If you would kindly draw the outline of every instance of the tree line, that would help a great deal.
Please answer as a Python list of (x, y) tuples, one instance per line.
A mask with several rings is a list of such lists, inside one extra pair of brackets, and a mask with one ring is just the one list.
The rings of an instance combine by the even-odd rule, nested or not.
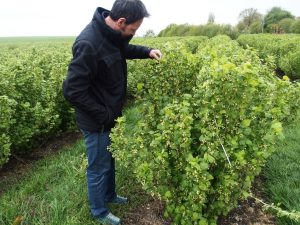
[[(238, 17), (239, 21), (237, 25), (233, 26), (229, 24), (219, 24), (215, 23), (215, 17), (213, 13), (210, 13), (206, 24), (197, 25), (183, 24), (179, 25), (173, 24), (168, 25), (165, 29), (161, 30), (157, 36), (161, 37), (176, 36), (205, 36), (212, 37), (220, 34), (224, 34), (229, 36), (234, 39), (238, 37), (241, 34), (273, 33), (279, 34), (284, 33), (300, 33), (300, 17), (296, 17), (290, 12), (279, 7), (273, 7), (264, 15), (258, 12), (258, 10), (253, 8), (249, 8), (242, 11), (241, 12)], [(144, 37), (151, 37), (156, 36), (153, 30), (149, 30), (145, 33)]]

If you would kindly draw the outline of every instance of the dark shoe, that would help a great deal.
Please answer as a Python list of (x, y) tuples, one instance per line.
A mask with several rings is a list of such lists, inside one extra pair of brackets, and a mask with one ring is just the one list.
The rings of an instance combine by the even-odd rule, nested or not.
[(116, 196), (116, 197), (109, 201), (109, 203), (120, 204), (124, 204), (128, 203), (128, 199), (124, 197), (118, 196)]
[(108, 214), (108, 215), (102, 218), (98, 218), (98, 221), (101, 223), (99, 224), (110, 225), (119, 225), (120, 223), (120, 218), (117, 217), (111, 213)]

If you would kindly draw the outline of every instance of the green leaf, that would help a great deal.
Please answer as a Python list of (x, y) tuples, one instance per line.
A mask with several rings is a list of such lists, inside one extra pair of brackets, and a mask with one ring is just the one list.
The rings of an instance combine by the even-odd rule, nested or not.
[(249, 127), (251, 122), (251, 120), (250, 119), (246, 119), (244, 120), (243, 120), (241, 124), (243, 128), (244, 127)]
[(276, 134), (281, 135), (282, 135), (282, 123), (277, 121), (273, 121), (271, 127), (274, 131)]
[(138, 83), (137, 86), (137, 91), (141, 91), (143, 89), (144, 85), (143, 83)]

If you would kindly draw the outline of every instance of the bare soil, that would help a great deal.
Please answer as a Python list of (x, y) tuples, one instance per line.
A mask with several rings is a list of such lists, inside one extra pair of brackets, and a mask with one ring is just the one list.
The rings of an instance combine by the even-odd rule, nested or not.
[[(261, 205), (250, 198), (240, 202), (237, 208), (233, 210), (226, 216), (220, 217), (217, 223), (219, 225), (276, 225), (274, 216), (263, 211)], [(127, 216), (123, 219), (124, 225), (170, 225), (172, 221), (166, 220), (163, 216), (163, 210), (164, 208), (161, 203), (157, 200), (152, 200), (145, 204), (140, 206), (125, 215)]]

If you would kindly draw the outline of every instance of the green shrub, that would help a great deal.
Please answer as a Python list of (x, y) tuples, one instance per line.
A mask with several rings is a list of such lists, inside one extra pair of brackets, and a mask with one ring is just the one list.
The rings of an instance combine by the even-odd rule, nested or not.
[(61, 131), (71, 127), (73, 117), (71, 108), (64, 100), (62, 94), (62, 82), (66, 75), (67, 66), (71, 56), (69, 48), (71, 43), (67, 41), (67, 45), (63, 42), (53, 43), (49, 42), (36, 42), (35, 45), (30, 42), (16, 42), (12, 45), (8, 43), (0, 44), (0, 50), (1, 69), (0, 76), (1, 80), (0, 85), (1, 106), (0, 129), (1, 144), (0, 159), (0, 167), (8, 160), (8, 156), (12, 153), (26, 153), (35, 143), (43, 141), (48, 137)]
[(257, 54), (249, 49), (243, 50), (236, 41), (231, 41), (229, 37), (220, 36), (205, 42), (205, 47), (199, 48), (197, 54), (192, 54), (181, 46), (167, 43), (164, 50), (166, 56), (159, 62), (151, 61), (141, 67), (132, 68), (132, 73), (138, 75), (135, 95), (139, 100), (139, 106), (135, 111), (137, 120), (132, 124), (127, 124), (127, 115), (118, 119), (118, 123), (112, 133), (112, 144), (111, 149), (114, 156), (124, 164), (136, 177), (147, 191), (166, 202), (165, 216), (172, 218), (172, 224), (190, 224), (215, 225), (219, 215), (227, 214), (248, 191), (255, 176), (259, 173), (267, 158), (273, 151), (273, 143), (275, 138), (282, 137), (282, 123), (293, 119), (293, 110), (299, 108), (299, 87), (294, 87), (289, 81), (277, 79), (270, 68), (262, 63)]
[(291, 29), (291, 31), (294, 33), (300, 34), (300, 19), (298, 19), (292, 24)]
[(285, 18), (283, 19), (278, 22), (278, 26), (282, 29), (284, 33), (292, 33), (291, 29), (292, 25), (293, 24), (295, 20), (291, 18)]
[(285, 71), (286, 75), (290, 77), (294, 80), (299, 80), (300, 78), (300, 48), (299, 48), (294, 51), (292, 51), (285, 56), (280, 59), (279, 63), (279, 67), (282, 68), (283, 71)]
[(271, 57), (275, 58), (275, 63), (278, 69), (284, 70), (284, 73), (292, 79), (299, 79), (300, 74), (299, 67), (299, 63), (300, 52), (299, 48), (300, 36), (293, 34), (279, 35), (263, 34), (258, 35), (241, 35), (237, 40), (241, 45), (245, 47), (249, 46), (255, 48), (258, 52), (259, 56), (261, 57), (263, 61), (267, 61)]

